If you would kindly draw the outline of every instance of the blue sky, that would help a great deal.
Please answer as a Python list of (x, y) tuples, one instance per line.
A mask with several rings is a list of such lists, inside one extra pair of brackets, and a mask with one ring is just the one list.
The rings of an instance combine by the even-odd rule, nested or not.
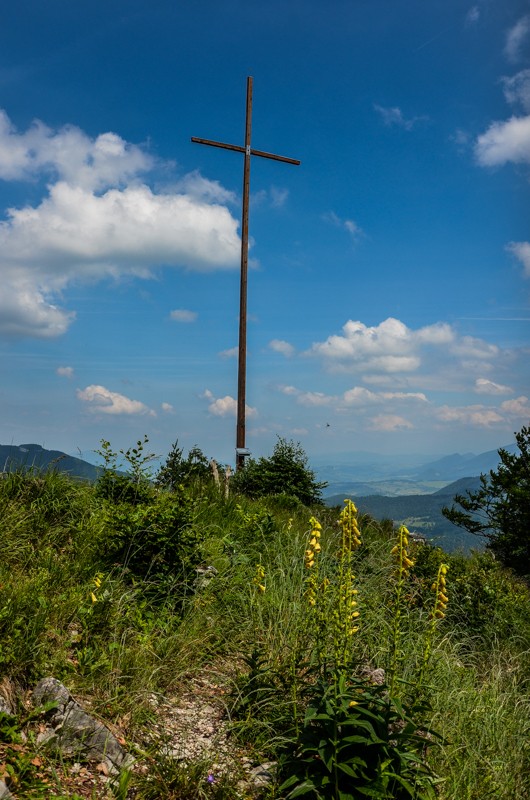
[(138, 0), (81, 2), (20, 0), (3, 8), (0, 45), (0, 351), (4, 374), (0, 391), (0, 442), (7, 444), (34, 442), (91, 459), (102, 437), (125, 449), (146, 433), (154, 450), (165, 455), (176, 438), (185, 449), (198, 444), (207, 455), (234, 464), (242, 159), (239, 154), (190, 143), (191, 135), (243, 145), (246, 77), (254, 76), (253, 147), (302, 160), (299, 167), (254, 157), (251, 172), (247, 443), (254, 455), (270, 453), (278, 435), (301, 442), (312, 460), (352, 451), (440, 454), (498, 448), (530, 420), (530, 189), (530, 3), (526, 1), (386, 0), (236, 0), (195, 3)]

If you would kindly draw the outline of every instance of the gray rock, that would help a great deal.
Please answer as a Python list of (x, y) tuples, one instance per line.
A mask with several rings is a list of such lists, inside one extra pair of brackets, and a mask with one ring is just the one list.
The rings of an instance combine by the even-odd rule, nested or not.
[(87, 761), (104, 762), (110, 771), (115, 773), (122, 769), (130, 767), (134, 760), (123, 748), (108, 728), (88, 714), (73, 698), (64, 685), (53, 677), (42, 679), (33, 691), (33, 698), (35, 705), (44, 705), (51, 702), (57, 704), (47, 713), (48, 729), (37, 738), (37, 743), (50, 749), (57, 750), (63, 755), (75, 757)]
[(14, 684), (7, 678), (2, 678), (0, 681), (0, 712), (12, 716), (16, 716), (16, 694)]
[(267, 762), (262, 764), (261, 764), (251, 770), (249, 776), (251, 784), (256, 788), (263, 788), (269, 785), (272, 781), (274, 777), (276, 762)]
[(14, 796), (9, 790), (6, 784), (3, 780), (0, 780), (0, 800), (15, 800)]

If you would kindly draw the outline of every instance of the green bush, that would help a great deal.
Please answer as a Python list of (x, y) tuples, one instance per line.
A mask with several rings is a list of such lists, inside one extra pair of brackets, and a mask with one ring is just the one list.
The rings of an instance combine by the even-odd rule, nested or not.
[(315, 474), (308, 466), (308, 459), (301, 445), (278, 437), (273, 453), (269, 458), (262, 457), (257, 460), (249, 459), (243, 468), (238, 471), (232, 480), (232, 489), (253, 498), (269, 495), (288, 495), (296, 498), (302, 503), (307, 506), (321, 502), (321, 491), (327, 484), (316, 482)]

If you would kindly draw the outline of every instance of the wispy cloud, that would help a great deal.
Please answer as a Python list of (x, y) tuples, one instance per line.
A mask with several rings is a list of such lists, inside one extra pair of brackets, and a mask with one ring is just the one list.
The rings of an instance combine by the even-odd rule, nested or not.
[(480, 9), (478, 5), (473, 5), (468, 11), (466, 15), (465, 20), (466, 24), (470, 26), (476, 25), (479, 22), (481, 14)]
[(170, 312), (170, 316), (171, 320), (181, 323), (190, 323), (195, 322), (198, 316), (198, 313), (194, 311), (186, 309), (175, 309)]
[(505, 47), (504, 51), (506, 56), (511, 62), (515, 62), (519, 61), (522, 55), (522, 48), (525, 41), (530, 33), (530, 14), (527, 14), (518, 20), (514, 26), (507, 32)]
[(282, 340), (274, 339), (269, 342), (269, 348), (275, 352), (279, 353), (283, 355), (287, 358), (292, 357), (296, 352), (295, 348), (291, 344), (286, 341)]
[(61, 377), (72, 378), (74, 374), (74, 369), (70, 366), (61, 366), (56, 369), (56, 374)]
[(156, 412), (140, 401), (129, 398), (121, 394), (112, 391), (101, 385), (90, 385), (83, 389), (77, 389), (77, 398), (86, 405), (87, 410), (93, 413), (99, 413), (113, 415), (143, 415), (156, 416)]
[(526, 278), (530, 278), (530, 242), (512, 242), (507, 245), (507, 250), (513, 254), (520, 262), (523, 266), (523, 273)]
[(238, 346), (236, 346), (219, 352), (219, 356), (223, 358), (235, 358), (238, 356), (239, 350)]
[(357, 241), (364, 233), (362, 229), (353, 219), (343, 218), (340, 217), (332, 210), (322, 214), (322, 219), (326, 222), (338, 228), (341, 228), (349, 233), (353, 240)]
[(265, 204), (273, 208), (280, 208), (284, 206), (289, 196), (289, 190), (286, 188), (280, 188), (272, 185), (269, 190), (262, 189), (256, 192), (251, 194), (251, 202), (253, 206), (259, 206)]
[(488, 379), (480, 378), (475, 379), (475, 390), (478, 394), (497, 395), (513, 394), (513, 390), (511, 387), (496, 383)]
[(369, 429), (375, 431), (380, 431), (389, 432), (403, 430), (410, 430), (414, 428), (414, 426), (412, 422), (398, 415), (388, 414), (382, 414), (374, 417), (370, 420)]
[(501, 78), (505, 97), (508, 103), (512, 105), (520, 104), (525, 111), (530, 112), (530, 69), (524, 69), (510, 77), (505, 77)]
[(384, 107), (374, 103), (374, 109), (381, 117), (385, 126), (394, 126), (402, 128), (405, 130), (410, 131), (419, 123), (425, 122), (429, 120), (428, 115), (419, 115), (407, 118), (399, 107)]

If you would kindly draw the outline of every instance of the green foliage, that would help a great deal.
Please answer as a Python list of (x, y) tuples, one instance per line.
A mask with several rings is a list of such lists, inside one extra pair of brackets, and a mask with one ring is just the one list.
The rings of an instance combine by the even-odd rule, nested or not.
[[(153, 494), (147, 465), (156, 456), (152, 453), (144, 454), (144, 449), (148, 442), (147, 436), (142, 440), (138, 440), (136, 446), (117, 452), (113, 451), (109, 442), (105, 440), (101, 440), (101, 449), (96, 452), (104, 459), (104, 468), (96, 484), (96, 495), (111, 502), (137, 504), (148, 501)], [(125, 474), (118, 472), (118, 457), (119, 453), (128, 465), (128, 470)]]
[(481, 485), (478, 491), (455, 496), (454, 501), (460, 510), (454, 505), (450, 508), (443, 508), (443, 513), (451, 522), (473, 533), (486, 537), (488, 541), (487, 547), (506, 565), (522, 576), (530, 577), (530, 427), (523, 427), (520, 432), (515, 434), (519, 454), (512, 454), (502, 448), (498, 451), (501, 462), (498, 469), (480, 477)]
[(199, 448), (195, 446), (190, 450), (186, 458), (184, 458), (183, 451), (178, 445), (178, 439), (173, 445), (171, 450), (165, 462), (161, 467), (157, 474), (155, 481), (158, 486), (168, 489), (176, 489), (181, 485), (187, 485), (195, 481), (204, 481), (212, 478), (211, 468), (207, 459)]
[(308, 691), (309, 697), (301, 730), (294, 742), (294, 749), (281, 763), (281, 774), (285, 779), (280, 788), (281, 796), (289, 799), (303, 796), (319, 800), (355, 800), (362, 797), (396, 800), (430, 800), (436, 796), (434, 775), (425, 762), (424, 753), (431, 732), (418, 725), (418, 718), (425, 708), (414, 707), (407, 711), (398, 701), (389, 697), (387, 686), (370, 684), (345, 675), (343, 671), (335, 671), (327, 675), (320, 675)]
[(232, 489), (253, 498), (268, 495), (291, 495), (307, 506), (321, 502), (321, 490), (327, 485), (316, 481), (314, 472), (309, 468), (307, 456), (300, 444), (278, 437), (273, 453), (269, 458), (262, 457), (257, 460), (249, 459), (243, 468), (238, 471), (232, 480)]
[(195, 570), (202, 559), (201, 547), (204, 537), (193, 524), (194, 502), (182, 491), (170, 494), (162, 493), (153, 497), (151, 502), (132, 505), (125, 503), (112, 504), (107, 507), (105, 516), (108, 527), (111, 532), (106, 543), (106, 556), (110, 564), (120, 563), (136, 578), (145, 579), (149, 577), (175, 581), (183, 587), (189, 586), (195, 576)]
[[(391, 556), (392, 523), (359, 518), (361, 546), (347, 554), (356, 532), (349, 516), (337, 527), (337, 510), (320, 508), (321, 537), (315, 523), (308, 534), (307, 509), (292, 495), (269, 494), (257, 500), (234, 495), (226, 500), (199, 480), (170, 493), (149, 483), (142, 452), (135, 446), (127, 479), (127, 498), (54, 474), (7, 475), (0, 483), (0, 529), (4, 551), (0, 569), (0, 671), (25, 690), (50, 673), (65, 683), (73, 694), (88, 699), (95, 714), (121, 728), (127, 740), (150, 752), (146, 775), (136, 770), (111, 789), (117, 797), (240, 798), (331, 797), (334, 779), (345, 797), (430, 797), (434, 785), (440, 800), (526, 800), (530, 795), (530, 665), (530, 591), (487, 551), (467, 558), (410, 542), (406, 556), (414, 564), (404, 578), (396, 603), (397, 566), (407, 566), (403, 549)], [(237, 786), (242, 767), (225, 768), (221, 752), (184, 762), (166, 757), (175, 741), (156, 740), (155, 725), (163, 725), (167, 707), (199, 685), (200, 702), (226, 702), (231, 725), (230, 751), (236, 760), (251, 756), (253, 765), (279, 759), (280, 771), (276, 784), (252, 792)], [(11, 759), (19, 797), (74, 796), (53, 772), (52, 761), (35, 768), (32, 732), (26, 728), (27, 742), (0, 742), (0, 765)], [(448, 563), (446, 619), (433, 619), (435, 576), (443, 563)], [(3, 719), (4, 739), (19, 737), (19, 724)], [(389, 653), (394, 641), (396, 678), (390, 693)], [(37, 772), (45, 774), (47, 789), (32, 789)], [(197, 563), (209, 578), (195, 582)], [(67, 775), (68, 762), (55, 766), (57, 774)], [(110, 790), (96, 785), (94, 800)], [(433, 728), (443, 737), (442, 741), (425, 732)]]

